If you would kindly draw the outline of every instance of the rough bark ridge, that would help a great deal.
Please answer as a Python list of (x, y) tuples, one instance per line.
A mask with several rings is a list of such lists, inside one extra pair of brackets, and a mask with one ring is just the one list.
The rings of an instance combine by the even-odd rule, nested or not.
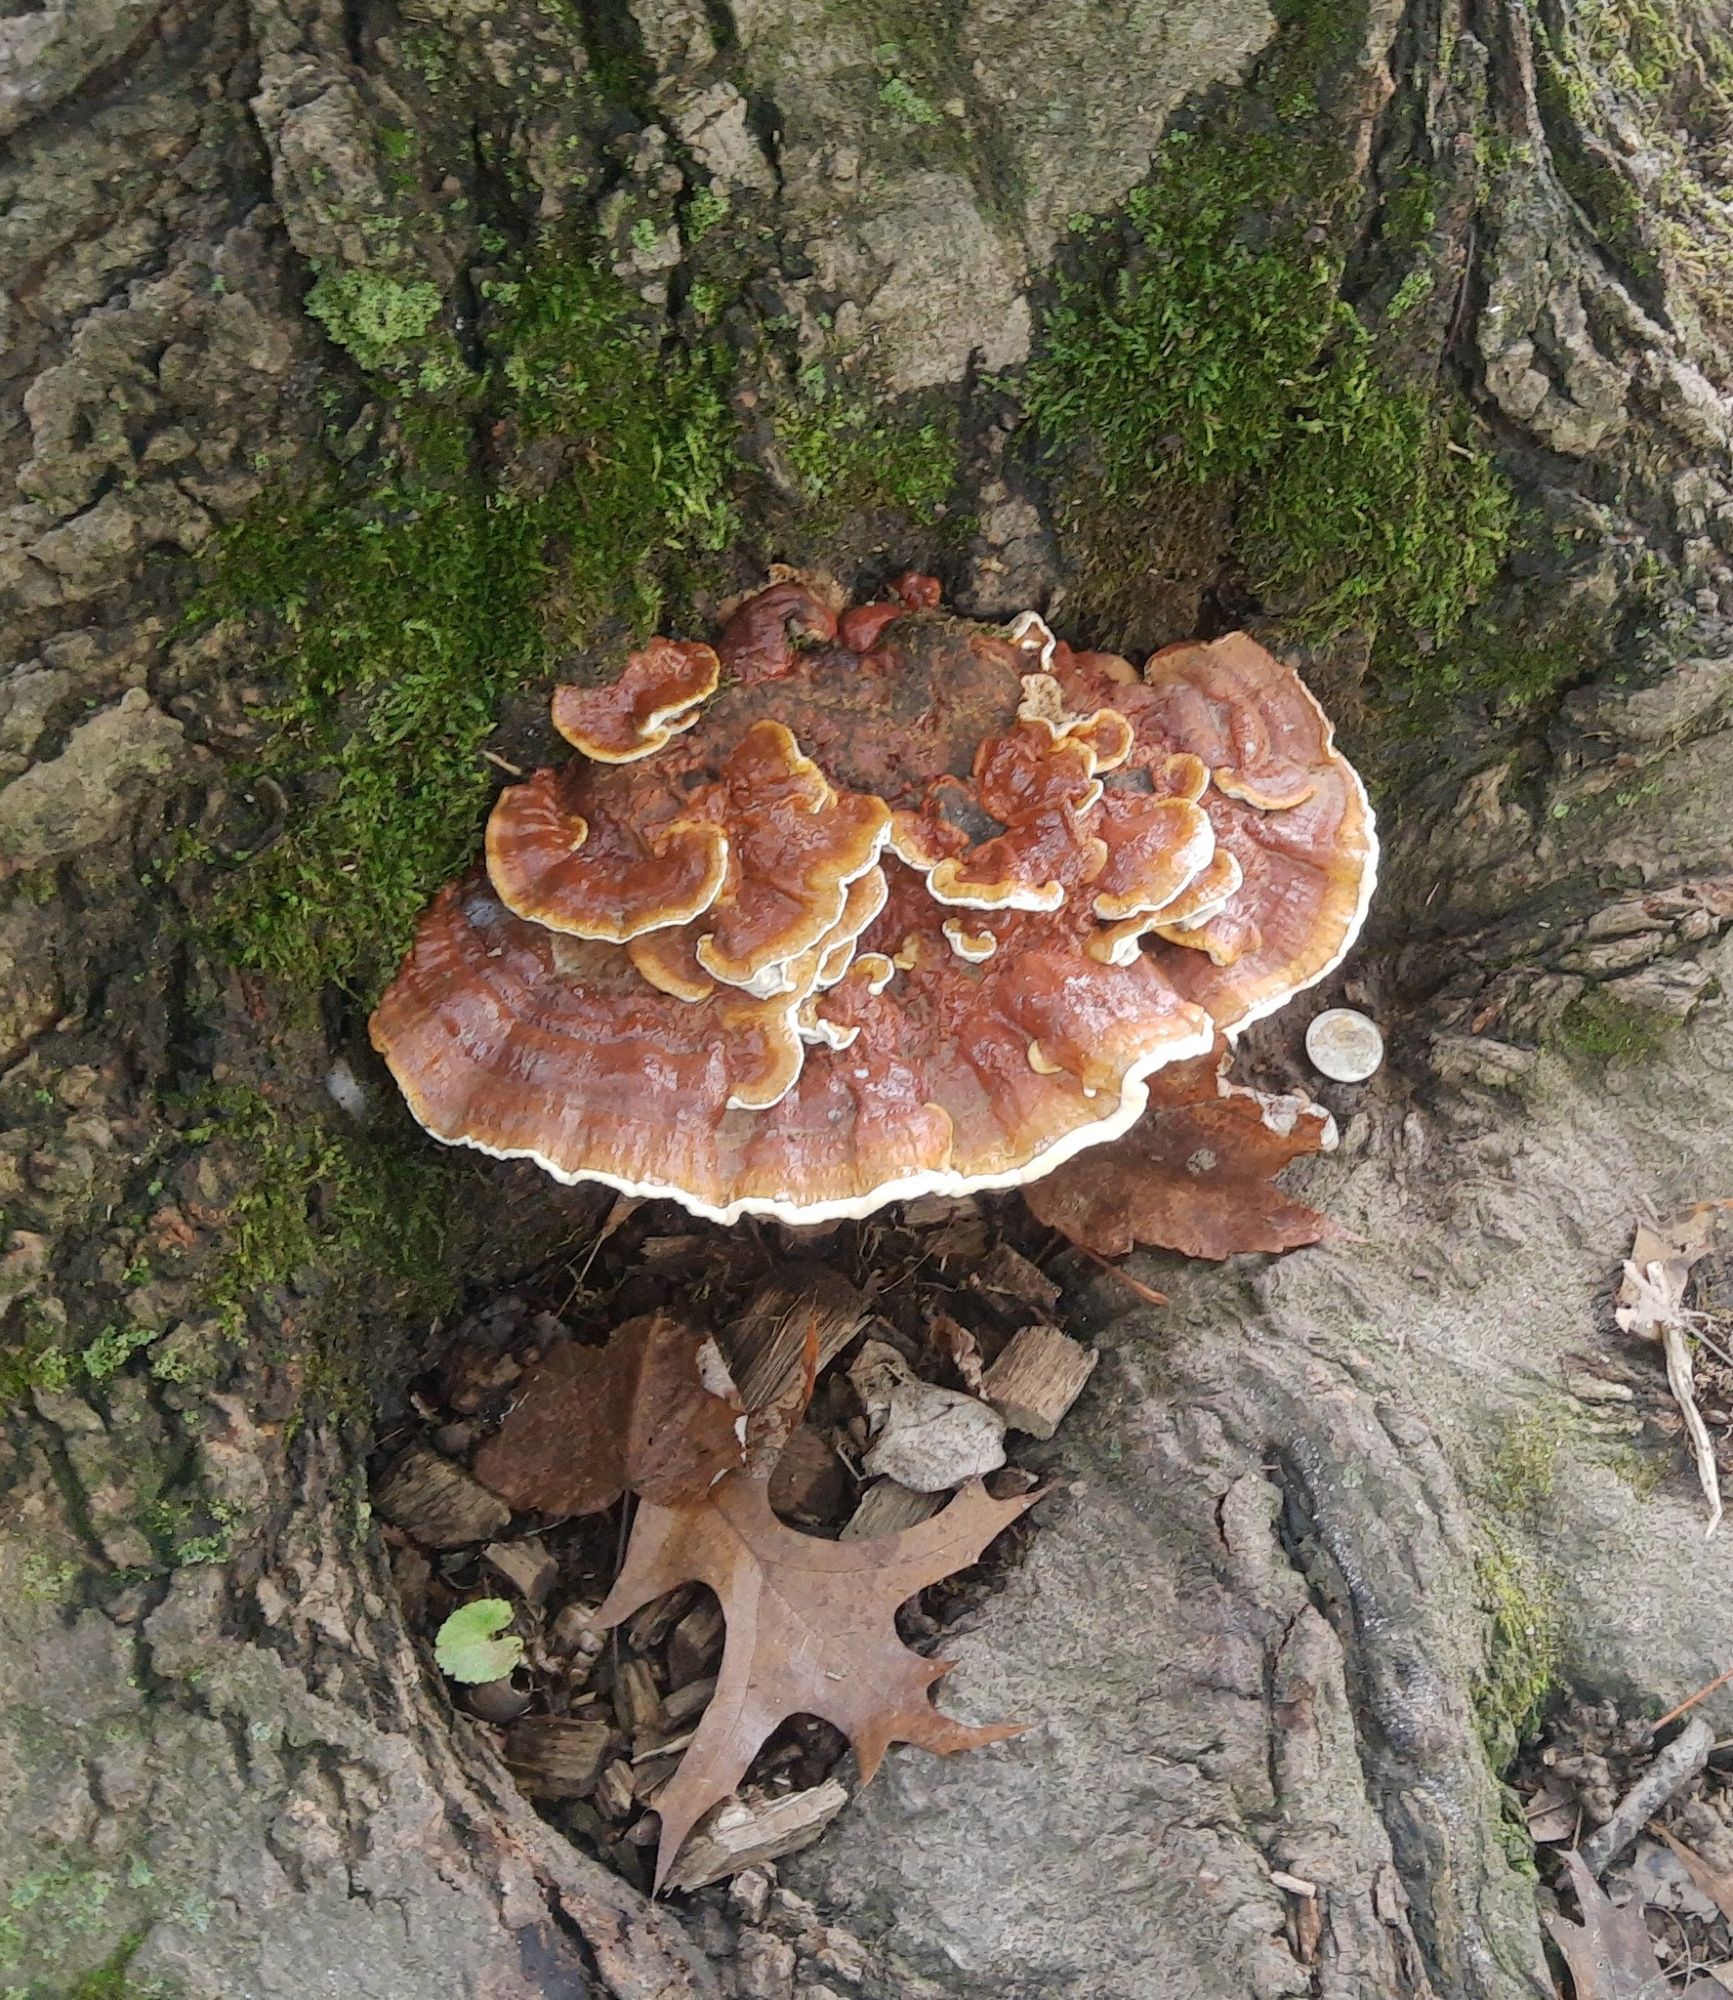
[[(6, 511), (0, 565), (10, 669), (0, 688), (0, 1169), (8, 1418), (0, 1502), (0, 1980), (37, 1997), (104, 1975), (146, 1993), (758, 1994), (1259, 1996), (1504, 2000), (1548, 1991), (1527, 1881), (1507, 1861), (1490, 1763), (1546, 1674), (1670, 1703), (1733, 1657), (1725, 1550), (1700, 1545), (1686, 1481), (1649, 1491), (1629, 1422), (1592, 1390), (1616, 1344), (1603, 1305), (1634, 1207), (1732, 1191), (1725, 802), (1733, 793), (1726, 214), (1710, 191), (1733, 124), (1723, 24), (1696, 0), (1389, 0), (1075, 8), (1067, 0), (726, 4), (54, 0), (0, 22)], [(1250, 1273), (1160, 1269), (1173, 1311), (1110, 1323), (1111, 1289), (1076, 1305), (1110, 1351), (1054, 1462), (1071, 1481), (1028, 1565), (966, 1641), (958, 1710), (1045, 1718), (1019, 1743), (950, 1765), (901, 1756), (799, 1873), (861, 1937), (859, 1950), (787, 1897), (743, 1943), (648, 1906), (537, 1821), (409, 1645), (365, 1521), (361, 1426), (330, 1411), (334, 1294), (367, 1338), (409, 1325), (405, 1270), (431, 1259), (373, 1170), (416, 1158), (358, 1048), (352, 994), (307, 1001), (228, 967), (200, 930), (209, 866), (162, 879), (186, 828), (212, 853), (266, 852), (328, 793), (245, 788), (276, 672), (251, 629), (182, 624), (192, 554), (296, 485), (370, 462), (473, 385), (501, 307), (484, 274), (539, 232), (581, 232), (676, 354), (721, 327), (745, 456), (732, 558), (682, 586), (712, 597), (771, 557), (831, 557), (858, 578), (924, 559), (984, 615), (1037, 603), (1160, 604), (1147, 640), (1289, 609), (1247, 591), (1226, 502), (1176, 504), (1192, 543), (1097, 593), (1060, 462), (1035, 457), (1002, 377), (1045, 349), (1050, 266), (1143, 182), (1180, 107), (1188, 122), (1314, 120), (1346, 171), (1301, 249), (1326, 248), (1381, 357), (1501, 463), (1529, 512), (1483, 629), (1431, 669), (1433, 634), (1341, 634), (1314, 662), (1382, 768), (1392, 870), (1358, 979), (1395, 1034), (1390, 1071), (1342, 1112), (1345, 1146), (1310, 1188), (1362, 1240)], [(463, 1179), (462, 1204), (500, 1226), (494, 1267), (585, 1220), (519, 1175)], [(559, 450), (500, 424), (475, 444), (499, 492), (537, 493)], [(675, 524), (608, 572), (624, 622)], [(529, 749), (545, 670), (504, 706), (499, 748)]]

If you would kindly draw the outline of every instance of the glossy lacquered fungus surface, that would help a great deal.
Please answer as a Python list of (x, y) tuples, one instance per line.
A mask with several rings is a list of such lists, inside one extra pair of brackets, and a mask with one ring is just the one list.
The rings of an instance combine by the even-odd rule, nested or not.
[(838, 608), (834, 594), (786, 576), (739, 606), (711, 646), (660, 639), (633, 656), (612, 687), (556, 691), (554, 721), (580, 755), (503, 792), (489, 824), (485, 869), (441, 892), (373, 1020), (373, 1035), (420, 1122), (438, 1138), (634, 1192), (670, 1196), (723, 1221), (754, 1212), (805, 1222), (864, 1214), (891, 1198), (1027, 1182), (1134, 1122), (1154, 1071), (1202, 1053), (1335, 967), (1361, 925), (1375, 874), (1376, 842), (1366, 796), (1298, 675), (1243, 635), (1158, 653), (1141, 673), (1118, 656), (1071, 651), (1030, 614), (1004, 629), (944, 615), (933, 579), (909, 575), (880, 603)]

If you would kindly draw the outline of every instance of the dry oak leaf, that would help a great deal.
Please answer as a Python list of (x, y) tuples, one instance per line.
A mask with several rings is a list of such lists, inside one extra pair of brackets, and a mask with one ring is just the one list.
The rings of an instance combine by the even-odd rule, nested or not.
[(764, 1482), (738, 1472), (723, 1479), (699, 1501), (674, 1509), (646, 1502), (638, 1508), (623, 1570), (594, 1622), (603, 1629), (620, 1623), (653, 1599), (686, 1582), (702, 1582), (716, 1592), (725, 1614), (725, 1645), (716, 1691), (673, 1778), (655, 1799), (662, 1824), (654, 1885), (660, 1889), (687, 1834), (705, 1811), (731, 1796), (763, 1742), (787, 1717), (816, 1715), (847, 1734), (865, 1783), (873, 1777), (889, 1744), (901, 1740), (944, 1754), (1018, 1734), (1021, 1724), (965, 1725), (934, 1708), (929, 1691), (954, 1663), (922, 1657), (905, 1646), (895, 1631), (895, 1611), (919, 1590), (975, 1562), (990, 1541), (1040, 1497), (1038, 1491), (996, 1501), (975, 1481), (934, 1518), (900, 1533), (854, 1542), (830, 1542), (801, 1534), (773, 1515)]
[(743, 1462), (744, 1410), (722, 1355), (711, 1337), (665, 1313), (624, 1321), (602, 1348), (567, 1341), (557, 1346), (529, 1373), (503, 1425), (475, 1456), (474, 1476), (517, 1509), (580, 1515), (603, 1511), (628, 1489), (669, 1506), (700, 1499), (718, 1477)]
[(1299, 1157), (1334, 1149), (1337, 1131), (1329, 1112), (1298, 1095), (1274, 1096), (1229, 1083), (1226, 1074), (1232, 1052), (1220, 1041), (1209, 1055), (1170, 1065), (1149, 1077), (1149, 1107), (1125, 1137), (1084, 1154), (1023, 1189), (1035, 1218), (1100, 1257), (1121, 1257), (1140, 1244), (1216, 1260), (1247, 1252), (1278, 1252), (1314, 1243), (1338, 1232), (1328, 1218), (1274, 1186), (1274, 1176)]
[[(1563, 1855), (1583, 1920), (1579, 1925), (1557, 1915), (1546, 1916), (1547, 1927), (1570, 1972), (1575, 2000), (1668, 2000), (1673, 1990), (1656, 1956), (1640, 1903), (1615, 1906), (1599, 1886), (1579, 1854), (1573, 1849)], [(1714, 1979), (1694, 1980), (1676, 2000), (1720, 2000), (1726, 1990)]]

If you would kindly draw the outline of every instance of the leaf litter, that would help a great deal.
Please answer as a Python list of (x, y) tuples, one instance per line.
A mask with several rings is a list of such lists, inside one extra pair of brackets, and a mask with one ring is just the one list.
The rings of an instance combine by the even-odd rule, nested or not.
[(1697, 1400), (1693, 1339), (1709, 1340), (1719, 1317), (1687, 1304), (1693, 1269), (1713, 1251), (1718, 1227), (1733, 1201), (1700, 1201), (1666, 1224), (1638, 1223), (1630, 1256), (1624, 1263), (1615, 1316), (1621, 1330), (1661, 1345), (1670, 1389), (1684, 1425), (1709, 1513), (1705, 1538), (1714, 1536), (1724, 1513), (1715, 1447)]
[(1613, 1703), (1560, 1702), (1511, 1774), (1544, 1881), (1543, 1900), (1557, 1903), (1545, 1920), (1569, 1978), (1559, 1991), (1576, 2000), (1724, 2000), (1733, 1989), (1733, 1746), (1721, 1746), (1691, 1712), (1721, 1684), (1711, 1681), (1658, 1720), (1624, 1713)]
[[(1088, 1382), (1097, 1354), (1053, 1324), (1061, 1301), (1140, 1240), (1214, 1256), (1316, 1240), (1329, 1225), (1269, 1184), (1280, 1165), (1333, 1139), (1327, 1115), (1304, 1100), (1266, 1098), (1227, 1083), (1214, 1056), (1179, 1081), (1168, 1133), (1110, 1176), (1134, 1226), (1113, 1235), (1096, 1215), (1051, 1226), (1017, 1197), (929, 1198), (858, 1223), (805, 1231), (695, 1228), (664, 1204), (625, 1198), (592, 1204), (582, 1241), (460, 1321), (410, 1394), (403, 1424), (381, 1444), (380, 1488), (400, 1497), (386, 1532), (405, 1603), (429, 1637), (510, 1583), (516, 1673), (459, 1689), (542, 1814), (641, 1887), (689, 1887), (753, 1869), (817, 1836), (846, 1798), (849, 1752), (864, 1783), (893, 1741), (950, 1751), (1012, 1735), (1036, 1716), (965, 1725), (934, 1704), (943, 1635), (994, 1587), (1027, 1538), (1036, 1477), (1005, 1457), (1017, 1438), (1048, 1439)], [(1163, 1296), (1126, 1274), (1128, 1289), (1154, 1304)], [(1214, 1148), (1200, 1173), (1200, 1133)]]
[[(482, 1688), (459, 1689), (459, 1702), (498, 1730), (501, 1753), (540, 1812), (644, 1888), (716, 1879), (813, 1838), (894, 1741), (943, 1750), (992, 1741), (1039, 1717), (1007, 1717), (982, 1729), (946, 1717), (930, 1692), (943, 1675), (942, 1636), (1017, 1558), (1036, 1481), (1005, 1459), (1007, 1419), (979, 1394), (983, 1376), (1025, 1330), (1050, 1317), (1060, 1289), (1036, 1261), (1051, 1243), (1015, 1203), (947, 1203), (923, 1225), (879, 1218), (817, 1237), (762, 1230), (668, 1232), (668, 1210), (646, 1202), (461, 1322), (411, 1393), (411, 1415), (387, 1445), (382, 1484), (398, 1463), (438, 1457), (492, 1503), (473, 1510), (487, 1538), (453, 1547), (445, 1490), (436, 1546), (423, 1546), (414, 1505), (399, 1508), (386, 1537), (423, 1631), (509, 1581), (532, 1701), (524, 1713)], [(850, 1378), (851, 1365), (870, 1347), (893, 1394), (867, 1398)], [(919, 1493), (876, 1470), (875, 1445), (888, 1442), (890, 1462), (932, 1488)], [(1068, 1403), (1088, 1378), (1093, 1351), (1067, 1340), (1077, 1356)]]
[(1215, 1261), (1246, 1252), (1277, 1252), (1308, 1245), (1340, 1233), (1325, 1215), (1283, 1192), (1274, 1178), (1295, 1160), (1334, 1149), (1338, 1138), (1331, 1114), (1298, 1093), (1270, 1094), (1228, 1081), (1231, 1051), (1220, 1041), (1210, 1054), (1168, 1067), (1150, 1080), (1150, 1108), (1123, 1139), (1085, 1151), (1026, 1190), (1028, 1204), (1037, 1217), (1099, 1257), (1121, 1257), (1141, 1243)]

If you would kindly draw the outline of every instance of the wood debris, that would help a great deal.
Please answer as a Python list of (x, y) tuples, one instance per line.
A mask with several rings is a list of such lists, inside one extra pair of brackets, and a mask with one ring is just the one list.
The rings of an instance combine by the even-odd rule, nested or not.
[(930, 1518), (944, 1502), (941, 1494), (917, 1491), (888, 1478), (878, 1478), (864, 1493), (854, 1514), (841, 1530), (839, 1540), (849, 1541), (896, 1533)]
[(558, 1564), (538, 1536), (528, 1536), (516, 1541), (489, 1543), (483, 1550), (484, 1560), (501, 1575), (533, 1606), (539, 1606), (546, 1598), (558, 1574)]
[(495, 1538), (511, 1523), (511, 1508), (463, 1469), (423, 1445), (413, 1445), (400, 1456), (375, 1491), (372, 1503), (382, 1516), (431, 1549), (450, 1549)]
[[(697, 1581), (654, 1595), (606, 1632), (600, 1614), (643, 1504), (633, 1500), (580, 1514), (584, 1483), (617, 1477), (601, 1439), (598, 1382), (634, 1391), (670, 1356), (682, 1396), (700, 1401), (730, 1379), (748, 1434), (745, 1461), (775, 1502), (768, 1519), (803, 1558), (824, 1547), (878, 1575), (910, 1532), (952, 1538), (940, 1516), (955, 1489), (968, 1486), (985, 1532), (1026, 1507), (1035, 1475), (1005, 1464), (1005, 1418), (981, 1393), (995, 1358), (1015, 1392), (1031, 1329), (1051, 1326), (1059, 1287), (1034, 1259), (1051, 1241), (1013, 1198), (926, 1204), (924, 1220), (888, 1215), (795, 1242), (778, 1232), (668, 1229), (664, 1204), (620, 1200), (595, 1234), (521, 1291), (494, 1295), (452, 1328), (447, 1349), (409, 1391), (419, 1431), (383, 1466), (378, 1489), (408, 1612), (429, 1640), (452, 1611), (481, 1597), (511, 1595), (525, 1648), (515, 1676), (459, 1692), (546, 1818), (647, 1890), (668, 1814), (716, 1803), (699, 1762), (682, 1792), (681, 1773), (726, 1728), (728, 1624), (716, 1593)], [(713, 1880), (812, 1839), (844, 1801), (838, 1770), (849, 1739), (824, 1720), (821, 1689), (753, 1747), (715, 1839), (680, 1856), (679, 1870)], [(975, 1536), (929, 1568), (888, 1586), (900, 1603), (880, 1605), (874, 1659), (910, 1676), (913, 1733), (954, 1731), (929, 1692), (940, 1665), (924, 1657), (989, 1585), (978, 1572), (939, 1578), (981, 1545)], [(627, 1393), (626, 1430), (665, 1399)], [(700, 1458), (681, 1469), (708, 1497), (713, 1469)], [(636, 1322), (637, 1357), (623, 1370), (617, 1341)], [(720, 1368), (707, 1383), (696, 1359), (710, 1339)], [(885, 1463), (934, 1485), (926, 1492), (879, 1469)], [(1086, 1372), (1090, 1350), (1069, 1343), (1073, 1374)], [(475, 1462), (503, 1481), (498, 1493), (473, 1474)], [(927, 1446), (924, 1465), (902, 1462), (917, 1443)], [(990, 1493), (967, 1483), (992, 1466)], [(1025, 1390), (1031, 1422), (1044, 1397)]]
[(690, 1890), (783, 1857), (812, 1843), (848, 1801), (844, 1785), (833, 1779), (813, 1789), (758, 1801), (730, 1800), (719, 1806), (694, 1830), (666, 1882), (669, 1888)]
[(1715, 1740), (1713, 1728), (1701, 1718), (1693, 1718), (1673, 1741), (1660, 1751), (1635, 1785), (1619, 1803), (1610, 1819), (1581, 1842), (1581, 1859), (1596, 1877), (1634, 1840), (1651, 1815), (1675, 1795), (1705, 1765)]
[(1692, 1268), (1712, 1247), (1716, 1229), (1731, 1202), (1719, 1200), (1697, 1203), (1668, 1224), (1639, 1223), (1619, 1291), (1615, 1319), (1624, 1331), (1661, 1344), (1669, 1386), (1686, 1429), (1710, 1517), (1704, 1538), (1713, 1537), (1724, 1514), (1714, 1446), (1696, 1401), (1691, 1340), (1707, 1316), (1688, 1309), (1686, 1298)]
[(620, 1738), (607, 1721), (599, 1717), (525, 1716), (509, 1727), (503, 1749), (504, 1759), (521, 1786), (533, 1797), (549, 1800), (580, 1798), (593, 1791), (604, 1768), (620, 1748)]
[(1099, 1359), (1098, 1351), (1074, 1340), (1050, 1325), (1023, 1328), (984, 1374), (982, 1392), (1011, 1428), (1044, 1440), (1050, 1440), (1089, 1379)]
[(1013, 1328), (1033, 1321), (1050, 1319), (1059, 1304), (1062, 1289), (1028, 1258), (1002, 1241), (983, 1259), (967, 1280), (967, 1289), (976, 1294), (1002, 1324)]
[(968, 1395), (912, 1378), (893, 1387), (880, 1432), (862, 1459), (863, 1470), (926, 1493), (946, 1493), (1005, 1464), (1005, 1421), (990, 1405)]

